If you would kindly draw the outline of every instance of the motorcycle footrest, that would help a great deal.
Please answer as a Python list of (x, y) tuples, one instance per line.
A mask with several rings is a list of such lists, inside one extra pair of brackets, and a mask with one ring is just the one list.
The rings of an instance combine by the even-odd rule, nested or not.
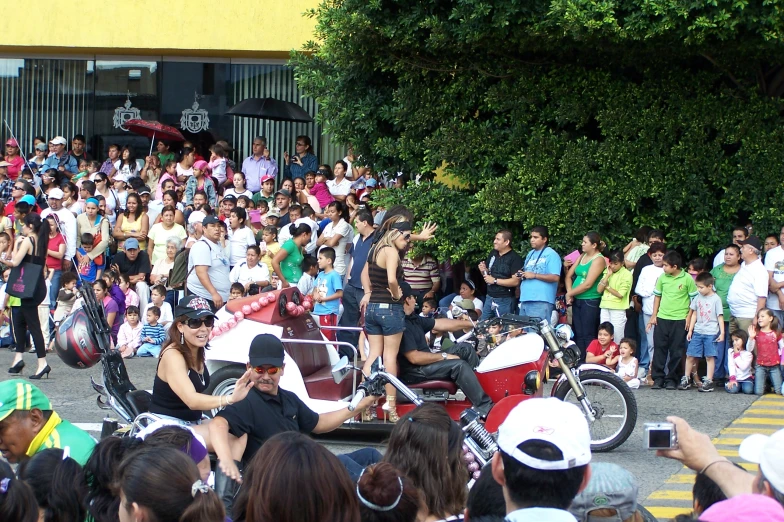
[(103, 397), (99, 396), (96, 399), (96, 403), (99, 408), (103, 410), (110, 410), (112, 409), (110, 405), (105, 402), (104, 403)]

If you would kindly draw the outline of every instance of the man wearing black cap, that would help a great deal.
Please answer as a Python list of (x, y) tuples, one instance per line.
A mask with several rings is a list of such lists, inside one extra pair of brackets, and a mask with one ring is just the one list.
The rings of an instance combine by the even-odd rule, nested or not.
[(220, 204), (220, 220), (225, 222), (229, 219), (231, 212), (236, 206), (237, 202), (237, 198), (232, 194), (227, 194), (222, 200)]
[[(271, 334), (260, 334), (253, 339), (249, 351), (249, 368), (253, 388), (245, 400), (231, 405), (220, 411), (209, 424), (210, 438), (219, 460), (219, 466), (222, 473), (234, 480), (242, 480), (237, 464), (232, 460), (228, 437), (229, 433), (239, 438), (247, 433), (248, 437), (243, 462), (247, 463), (267, 439), (281, 432), (296, 431), (303, 433), (324, 433), (334, 430), (372, 404), (377, 397), (365, 397), (354, 412), (345, 408), (330, 413), (318, 414), (312, 410), (294, 393), (278, 387), (284, 371), (284, 349), (280, 340)], [(361, 451), (339, 456), (351, 474), (360, 475), (363, 461), (367, 465), (368, 458), (381, 457), (376, 451)]]
[(407, 283), (401, 282), (401, 286), (405, 319), (405, 328), (399, 349), (400, 379), (411, 385), (430, 380), (449, 379), (456, 383), (471, 402), (473, 407), (485, 417), (493, 406), (492, 400), (485, 394), (472, 369), (479, 364), (479, 357), (471, 347), (464, 343), (457, 344), (444, 351), (432, 352), (424, 334), (435, 329), (441, 332), (452, 332), (461, 331), (466, 328), (466, 321), (458, 319), (435, 319), (423, 317), (415, 314), (416, 294)]

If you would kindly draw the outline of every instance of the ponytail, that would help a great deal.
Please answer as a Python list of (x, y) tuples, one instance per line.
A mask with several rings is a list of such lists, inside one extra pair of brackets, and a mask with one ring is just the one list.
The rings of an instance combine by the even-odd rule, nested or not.
[(312, 231), (311, 227), (304, 223), (298, 224), (292, 224), (288, 227), (292, 238), (294, 238), (303, 234), (307, 234), (310, 235)]
[(225, 509), (220, 499), (214, 490), (205, 485), (203, 490), (199, 489), (195, 489), (195, 494), (191, 503), (185, 509), (179, 518), (179, 522), (223, 522), (225, 519)]
[(48, 220), (42, 220), (40, 215), (36, 213), (30, 213), (25, 216), (23, 223), (31, 228), (37, 237), (36, 248), (35, 247), (34, 257), (44, 257), (46, 254), (49, 240), (50, 228)]
[(81, 522), (85, 519), (87, 512), (85, 503), (86, 489), (82, 467), (73, 459), (65, 455), (64, 450), (51, 448), (38, 453), (20, 466), (19, 475), (31, 487), (39, 507), (43, 514), (43, 522)]

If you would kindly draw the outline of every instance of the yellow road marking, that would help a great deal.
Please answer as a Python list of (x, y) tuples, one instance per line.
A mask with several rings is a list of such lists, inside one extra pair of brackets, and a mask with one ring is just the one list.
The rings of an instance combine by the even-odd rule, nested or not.
[(748, 471), (756, 473), (759, 469), (759, 465), (754, 463), (744, 462), (738, 462), (737, 464)]
[(659, 519), (669, 520), (681, 514), (688, 514), (692, 512), (692, 507), (669, 507), (649, 506), (645, 506), (651, 514), (655, 517)]
[(739, 453), (737, 449), (718, 449), (718, 451), (719, 455), (727, 457), (739, 457)]
[(721, 435), (729, 434), (738, 435), (749, 435), (758, 433), (762, 434), (771, 435), (779, 430), (772, 428), (751, 428), (731, 427), (727, 427), (721, 431)]
[(692, 490), (660, 490), (652, 493), (648, 498), (648, 500), (686, 500), (691, 502), (692, 498)]
[(671, 476), (664, 482), (672, 484), (693, 484), (696, 478), (696, 474), (691, 474), (679, 473)]
[(712, 444), (719, 446), (739, 446), (744, 439), (742, 438), (719, 438), (721, 437), (712, 439)]
[(784, 414), (784, 406), (780, 409), (765, 409), (751, 408), (746, 410), (745, 414), (756, 415), (777, 415)]
[(772, 426), (784, 426), (784, 418), (758, 417), (750, 417), (746, 418), (738, 418), (732, 423), (733, 425), (740, 424), (769, 425)]

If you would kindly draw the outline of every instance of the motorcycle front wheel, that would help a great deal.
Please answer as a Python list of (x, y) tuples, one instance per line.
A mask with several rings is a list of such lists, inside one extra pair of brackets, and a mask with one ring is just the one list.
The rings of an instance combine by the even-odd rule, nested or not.
[[(612, 373), (595, 370), (580, 371), (580, 380), (585, 390), (586, 396), (595, 412), (595, 420), (589, 426), (591, 437), (591, 451), (596, 452), (605, 452), (613, 450), (625, 442), (631, 434), (635, 426), (637, 418), (637, 403), (632, 391), (621, 378)], [(561, 400), (575, 404), (582, 411), (582, 406), (577, 399), (574, 391), (565, 380), (555, 392), (554, 396)]]

